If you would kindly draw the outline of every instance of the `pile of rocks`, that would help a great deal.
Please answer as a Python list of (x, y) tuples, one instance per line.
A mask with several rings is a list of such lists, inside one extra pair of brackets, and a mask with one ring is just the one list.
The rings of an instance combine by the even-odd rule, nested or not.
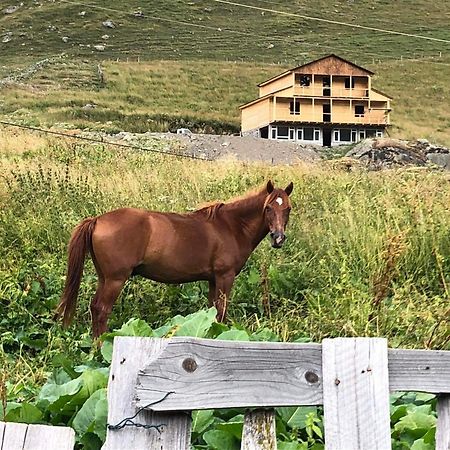
[(435, 165), (450, 170), (450, 149), (440, 146), (432, 144), (427, 139), (420, 139), (416, 141), (407, 141), (387, 138), (379, 138), (375, 139), (367, 139), (354, 146), (345, 156), (356, 159), (364, 163), (369, 170), (380, 170), (386, 168), (392, 168), (404, 166), (418, 166)]

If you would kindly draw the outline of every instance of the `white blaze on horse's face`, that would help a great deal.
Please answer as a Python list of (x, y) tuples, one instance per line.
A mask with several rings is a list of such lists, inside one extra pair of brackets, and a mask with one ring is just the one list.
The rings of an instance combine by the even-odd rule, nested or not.
[(281, 197), (278, 197), (276, 200), (277, 203), (281, 206), (283, 203), (283, 201)]

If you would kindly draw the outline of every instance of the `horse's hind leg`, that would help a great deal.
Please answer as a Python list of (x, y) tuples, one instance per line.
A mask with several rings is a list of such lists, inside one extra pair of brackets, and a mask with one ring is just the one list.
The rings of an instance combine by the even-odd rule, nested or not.
[(105, 279), (102, 283), (99, 279), (99, 285), (91, 306), (93, 337), (96, 338), (107, 331), (107, 321), (112, 310), (113, 306), (125, 283), (126, 279)]

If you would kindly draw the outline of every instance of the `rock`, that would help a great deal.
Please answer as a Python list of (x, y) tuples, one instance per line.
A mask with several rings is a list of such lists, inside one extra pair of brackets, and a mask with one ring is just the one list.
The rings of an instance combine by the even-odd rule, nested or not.
[(105, 34), (103, 35), (102, 36), (103, 41), (104, 40), (108, 40), (109, 39), (109, 35)]
[(274, 44), (270, 44), (265, 48), (269, 49), (274, 48)]
[(95, 109), (96, 107), (96, 105), (94, 104), (88, 103), (81, 108), (85, 110)]
[(62, 41), (66, 43), (69, 41), (69, 37), (65, 36), (63, 38), (62, 36)]
[(98, 45), (95, 45), (92, 47), (98, 51), (104, 51), (105, 49), (105, 45), (101, 44), (96, 44)]
[(15, 5), (17, 6), (10, 6), (6, 8), (3, 10), (4, 14), (12, 14), (16, 12), (20, 7), (20, 6)]
[(84, 17), (86, 15), (86, 11), (82, 11), (78, 13), (79, 16)]
[(111, 20), (107, 19), (109, 20), (107, 20), (103, 22), (102, 23), (103, 26), (109, 28), (116, 28), (116, 27), (115, 23)]
[(2, 39), (2, 43), (7, 43), (11, 41), (12, 39), (12, 34), (13, 33), (9, 32), (5, 34)]
[(133, 13), (134, 16), (139, 18), (143, 18), (145, 17), (143, 12), (140, 10), (138, 10)]
[(385, 168), (405, 166), (423, 166), (430, 162), (446, 169), (450, 168), (450, 150), (446, 148), (431, 144), (425, 139), (410, 142), (395, 139), (385, 138), (367, 139), (356, 144), (346, 155), (346, 157), (354, 158), (364, 163), (369, 170), (379, 170)]

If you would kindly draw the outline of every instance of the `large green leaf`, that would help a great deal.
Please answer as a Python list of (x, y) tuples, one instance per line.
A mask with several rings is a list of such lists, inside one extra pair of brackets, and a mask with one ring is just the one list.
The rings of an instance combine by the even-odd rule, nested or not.
[(208, 428), (214, 421), (213, 410), (201, 410), (197, 411), (192, 411), (192, 432), (200, 434)]
[(286, 442), (278, 441), (277, 444), (277, 449), (280, 450), (308, 450), (308, 444), (306, 443), (292, 442)]
[(240, 414), (225, 422), (217, 423), (216, 429), (224, 431), (232, 435), (237, 439), (240, 440), (242, 435), (243, 426), (244, 420), (244, 415)]
[(89, 432), (94, 433), (104, 442), (106, 435), (107, 400), (107, 390), (104, 388), (93, 393), (83, 405), (74, 418), (72, 424), (75, 430), (80, 437)]
[(215, 308), (211, 308), (207, 311), (203, 310), (187, 316), (184, 321), (175, 332), (174, 334), (178, 336), (182, 336), (205, 337), (208, 331), (214, 322), (217, 312)]
[(415, 411), (403, 417), (395, 424), (394, 429), (401, 432), (406, 431), (416, 430), (418, 429), (427, 431), (434, 427), (436, 422), (436, 418), (434, 416), (420, 412)]
[(247, 332), (243, 330), (233, 329), (232, 329), (230, 330), (225, 331), (216, 337), (216, 339), (221, 340), (246, 341), (250, 341), (250, 338)]
[(204, 433), (203, 438), (210, 447), (215, 450), (239, 450), (240, 446), (238, 442), (235, 437), (231, 434), (221, 430), (212, 430)]
[(317, 407), (281, 407), (276, 409), (278, 413), (286, 424), (293, 428), (297, 428), (301, 429), (306, 427), (306, 418), (308, 414), (313, 413), (317, 413)]
[(420, 440), (416, 440), (411, 447), (411, 450), (434, 450), (435, 448), (435, 446), (433, 444), (427, 443), (424, 442), (424, 439), (418, 439)]
[(6, 406), (5, 419), (7, 422), (34, 423), (38, 423), (41, 419), (43, 415), (41, 410), (34, 405), (26, 402), (20, 403), (12, 402), (8, 402)]

